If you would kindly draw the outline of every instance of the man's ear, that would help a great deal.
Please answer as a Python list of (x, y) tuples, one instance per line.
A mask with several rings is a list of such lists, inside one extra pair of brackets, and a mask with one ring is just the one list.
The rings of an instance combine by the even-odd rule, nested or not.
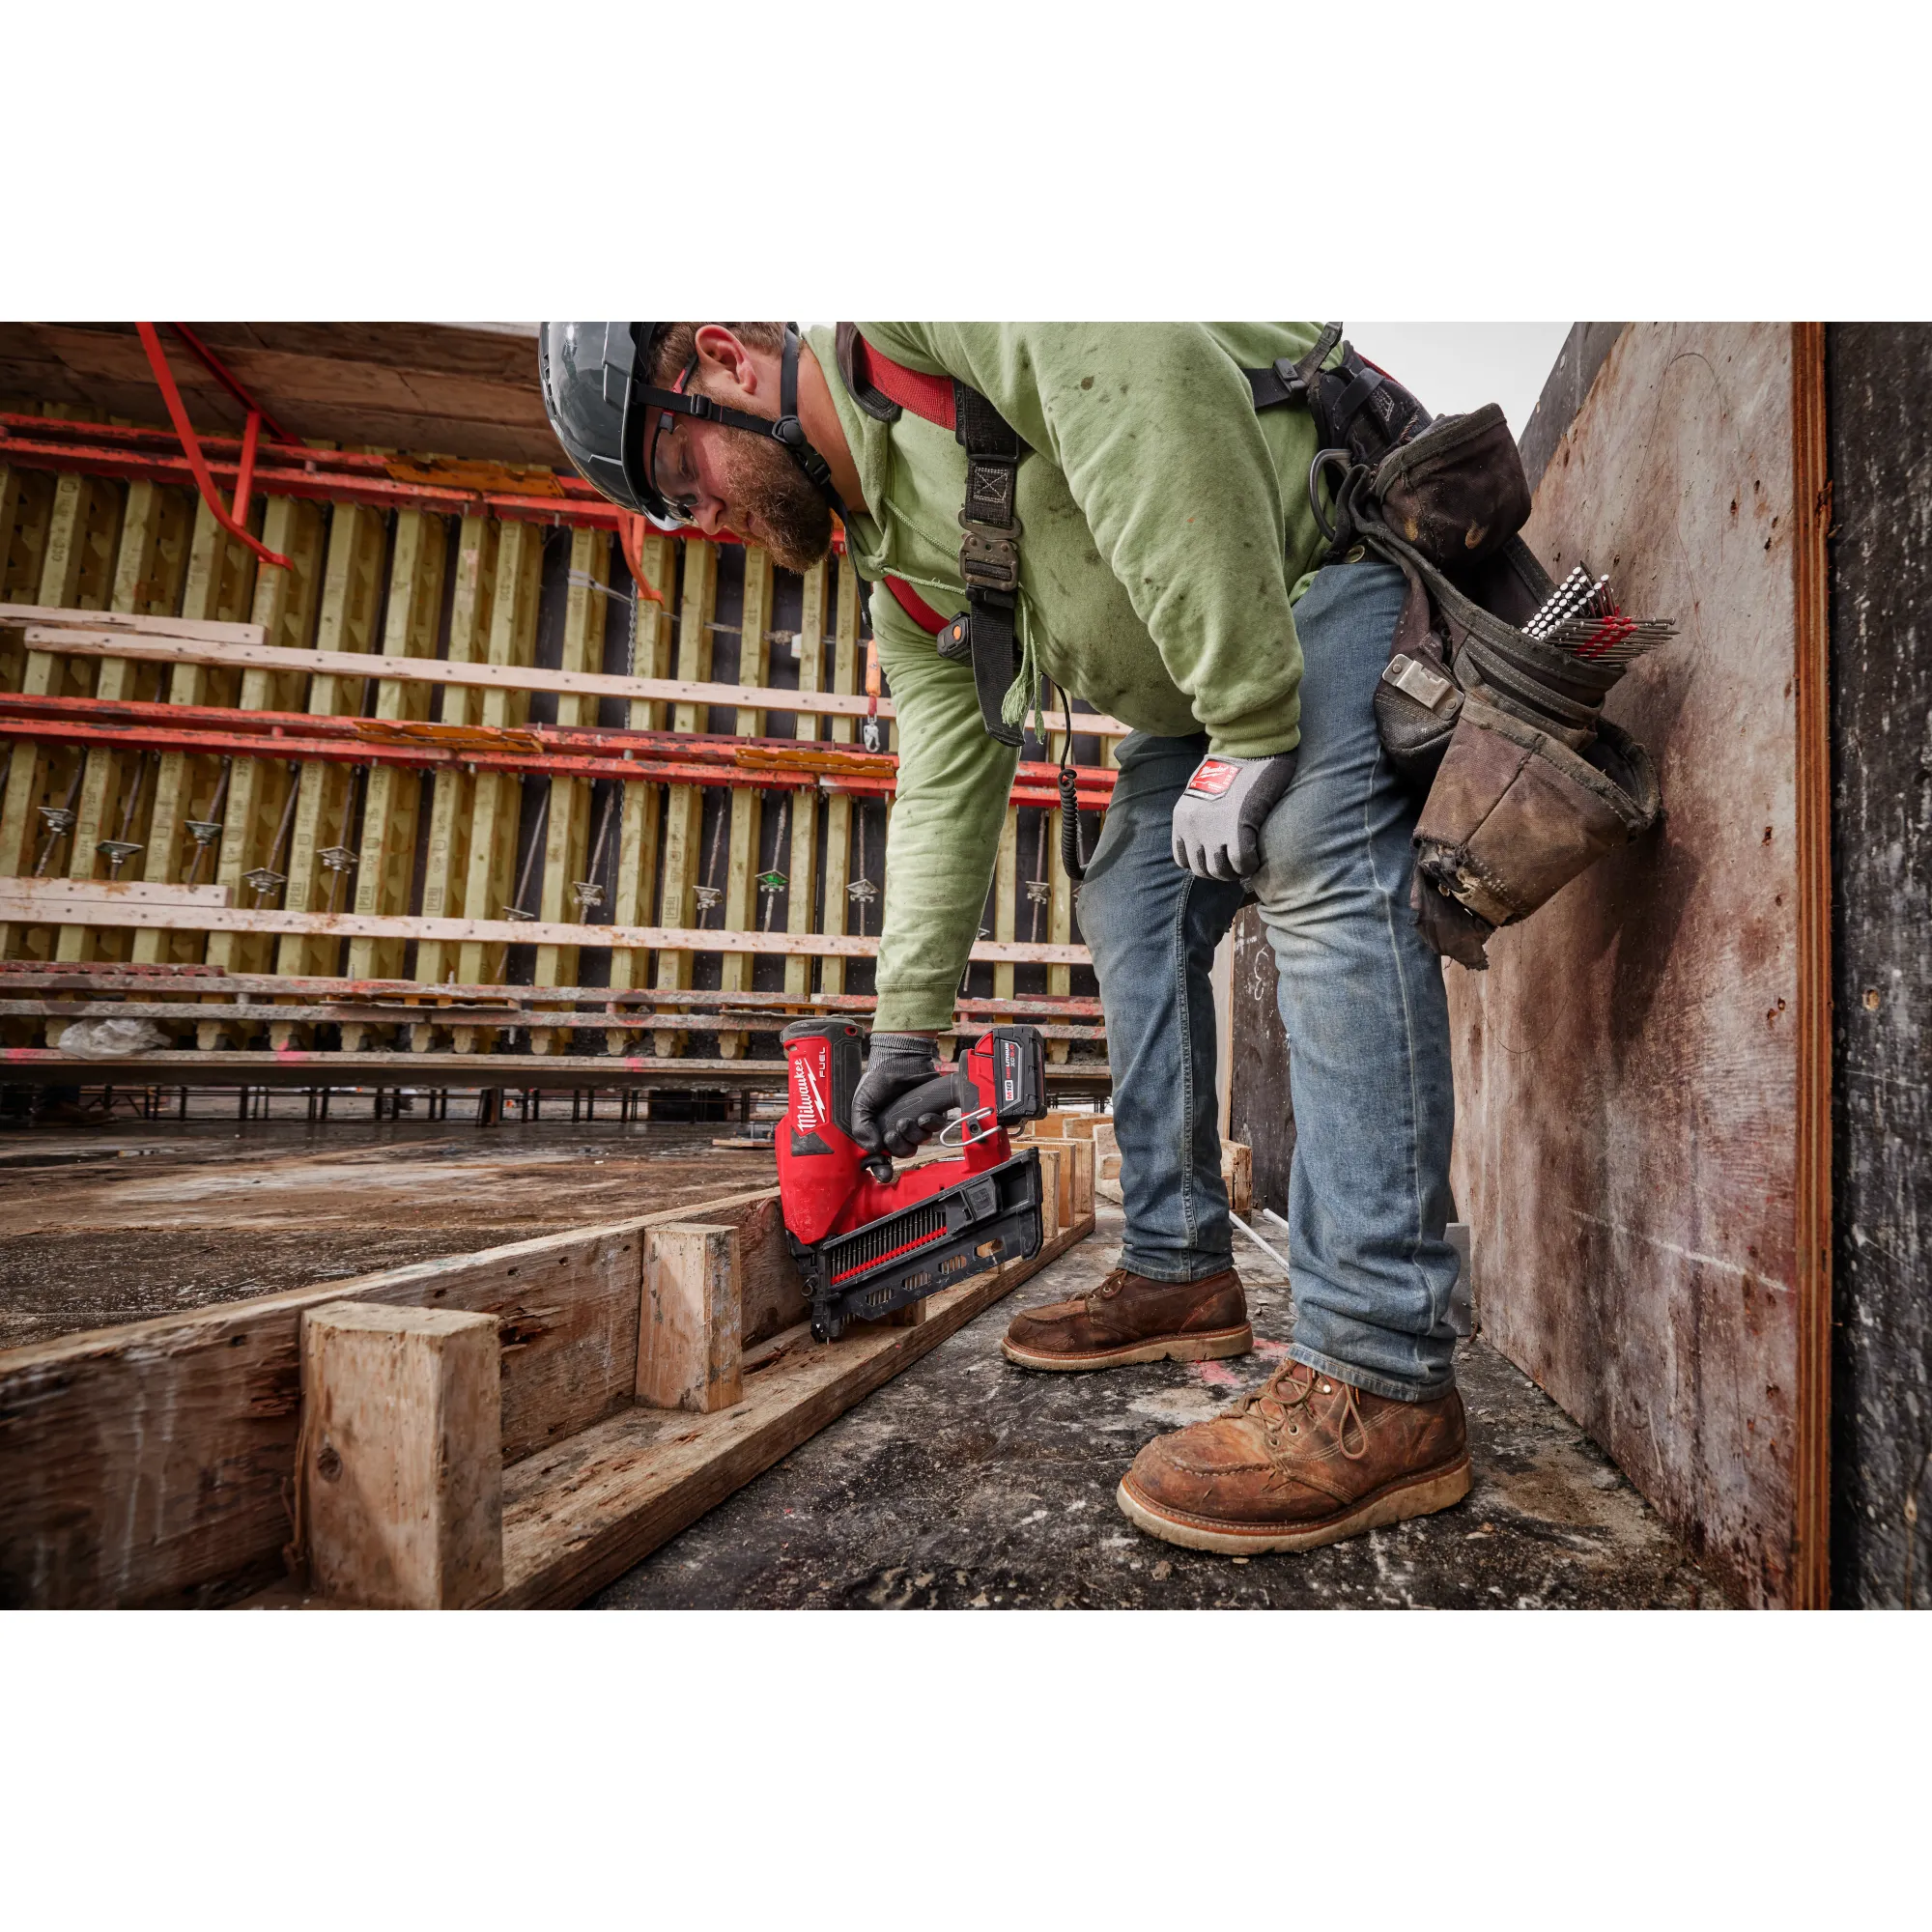
[(695, 373), (694, 385), (726, 406), (747, 404), (760, 393), (761, 380), (752, 351), (723, 325), (705, 324), (695, 332), (694, 345), (699, 359), (699, 369)]

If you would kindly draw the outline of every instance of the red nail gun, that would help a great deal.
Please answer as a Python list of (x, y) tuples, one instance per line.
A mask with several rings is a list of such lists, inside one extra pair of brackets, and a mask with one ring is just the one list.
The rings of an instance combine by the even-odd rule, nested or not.
[(781, 1035), (788, 1065), (787, 1116), (775, 1134), (781, 1208), (794, 1259), (807, 1279), (814, 1339), (835, 1340), (852, 1319), (873, 1320), (1007, 1261), (1036, 1255), (1042, 1239), (1040, 1168), (1037, 1150), (1013, 1155), (1006, 1128), (1045, 1114), (1044, 1058), (1039, 1032), (1027, 1026), (995, 1028), (959, 1055), (955, 1071), (920, 1085), (894, 1104), (893, 1117), (911, 1122), (956, 1106), (958, 1116), (940, 1132), (941, 1158), (895, 1171), (888, 1154), (867, 1152), (852, 1137), (852, 1100), (863, 1072), (863, 1035), (848, 1021), (795, 1022)]

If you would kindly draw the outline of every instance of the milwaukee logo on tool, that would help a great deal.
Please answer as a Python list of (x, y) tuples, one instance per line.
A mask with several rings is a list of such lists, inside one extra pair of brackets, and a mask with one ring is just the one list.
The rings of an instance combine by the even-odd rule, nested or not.
[(802, 1135), (813, 1133), (825, 1116), (827, 1111), (813, 1067), (805, 1056), (801, 1055), (793, 1059), (794, 1131)]

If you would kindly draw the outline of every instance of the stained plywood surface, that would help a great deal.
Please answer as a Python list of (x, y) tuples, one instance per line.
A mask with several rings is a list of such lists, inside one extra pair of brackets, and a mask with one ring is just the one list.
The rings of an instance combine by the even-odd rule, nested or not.
[(1576, 882), (1526, 924), (1497, 936), (1485, 976), (1450, 970), (1458, 1101), (1456, 1194), (1476, 1231), (1477, 1292), (1486, 1334), (1577, 1418), (1748, 1603), (1782, 1604), (1800, 1597), (1799, 1504), (1818, 1471), (1800, 1467), (1798, 1406), (1806, 1277), (1794, 1236), (1800, 1067), (1799, 625), (1794, 587), (1794, 517), (1793, 331), (1789, 326), (1635, 326), (1621, 335), (1542, 478), (1527, 537), (1556, 577), (1580, 560), (1612, 576), (1631, 611), (1676, 616), (1683, 637), (1628, 675), (1605, 708), (1657, 757), (1666, 810), (1658, 831)]

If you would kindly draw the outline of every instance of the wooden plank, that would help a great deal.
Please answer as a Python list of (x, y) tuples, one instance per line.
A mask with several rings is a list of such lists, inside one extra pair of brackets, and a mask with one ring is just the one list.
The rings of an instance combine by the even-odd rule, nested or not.
[(222, 885), (185, 885), (156, 884), (131, 879), (113, 880), (83, 877), (66, 878), (10, 878), (0, 882), (8, 902), (22, 907), (21, 917), (32, 917), (37, 910), (56, 919), (70, 903), (97, 902), (109, 907), (126, 904), (226, 907), (232, 903), (232, 889)]
[(1065, 1229), (1030, 1262), (1013, 1263), (925, 1299), (926, 1320), (904, 1328), (858, 1324), (836, 1344), (816, 1345), (800, 1329), (748, 1376), (743, 1400), (732, 1407), (702, 1418), (635, 1407), (505, 1471), (503, 1607), (561, 1607), (577, 1604), (620, 1575), (1069, 1249), (1093, 1230), (1091, 1220)]
[(497, 1594), (503, 1584), (500, 1356), (496, 1319), (479, 1313), (348, 1304), (311, 1309), (301, 1322), (303, 1421), (297, 1479), (301, 1500), (298, 1534), (313, 1589), (339, 1605), (387, 1608), (463, 1608)]
[[(707, 648), (703, 653), (707, 677), (689, 675), (681, 640), (676, 677), (621, 676), (611, 673), (543, 669), (524, 665), (412, 662), (393, 673), (400, 679), (492, 691), (551, 692), (589, 698), (611, 697), (671, 704), (674, 730), (696, 731), (698, 714), (716, 706), (764, 709), (829, 717), (834, 740), (851, 742), (854, 721), (866, 717), (869, 700), (840, 685), (832, 692), (808, 693), (709, 682)], [(95, 628), (64, 630), (57, 643), (50, 639), (44, 652), (77, 659), (114, 655), (169, 662), (272, 669), (275, 673), (368, 677), (369, 667), (338, 653), (304, 650), (292, 654), (278, 647), (208, 643)], [(1123, 737), (1132, 727), (1109, 717), (1083, 718), (1082, 725), (1101, 737)], [(689, 558), (716, 557), (716, 546), (694, 541), (685, 547)], [(891, 697), (880, 696), (877, 715), (890, 722), (896, 716)], [(536, 526), (505, 523), (503, 531)]]
[[(451, 918), (443, 919), (265, 911), (201, 904), (156, 904), (77, 898), (62, 907), (62, 918), (85, 924), (124, 923), (207, 931), (218, 935), (301, 935), (327, 939), (367, 937), (462, 942), (466, 958), (473, 946), (478, 955), (511, 943), (645, 948), (668, 953), (715, 950), (717, 933), (673, 927), (591, 926), (578, 923)], [(753, 931), (734, 936), (734, 944), (746, 952), (781, 955), (799, 953), (836, 957), (872, 957), (878, 951), (877, 937)], [(1092, 963), (1086, 947), (978, 941), (971, 951), (972, 959), (1067, 966)], [(29, 918), (41, 903), (19, 889), (26, 883), (0, 877), (0, 920)], [(661, 980), (659, 991), (677, 990)]]
[(630, 1402), (635, 1381), (643, 1236), (649, 1227), (701, 1213), (711, 1222), (769, 1219), (770, 1189), (663, 1213), (242, 1301), (0, 1352), (0, 1604), (76, 1606), (222, 1602), (278, 1576), (292, 1526), (283, 1495), (295, 1473), (300, 1401), (298, 1331), (303, 1313), (337, 1301), (464, 1310), (496, 1318), (502, 1350), (502, 1454), (513, 1462), (579, 1433)]
[(1677, 617), (1684, 635), (1633, 668), (1605, 708), (1654, 753), (1666, 808), (1659, 832), (1599, 866), (1490, 948), (1491, 971), (1450, 976), (1458, 1105), (1455, 1193), (1474, 1230), (1475, 1289), (1485, 1333), (1571, 1411), (1744, 1602), (1784, 1605), (1813, 1600), (1822, 1447), (1800, 1404), (1816, 1401), (1823, 1282), (1815, 1251), (1820, 1157), (1797, 1128), (1822, 1106), (1815, 1038), (1820, 911), (1813, 827), (1800, 818), (1800, 789), (1816, 783), (1816, 692), (1802, 710), (1798, 692), (1817, 676), (1815, 619), (1799, 619), (1794, 547), (1819, 540), (1813, 464), (1797, 459), (1795, 339), (1789, 326), (1640, 326), (1625, 329), (1542, 478), (1527, 537), (1548, 566), (1610, 572), (1626, 610)]
[[(71, 629), (87, 637), (125, 632), (129, 645), (142, 639), (262, 647), (270, 641), (267, 625), (260, 622), (213, 621), (190, 612), (178, 616), (132, 609), (92, 611), (45, 604), (0, 603), (0, 627), (13, 628), (46, 625)], [(220, 663), (225, 661), (173, 658), (171, 662)], [(211, 514), (209, 526), (218, 529)]]
[[(377, 764), (368, 768), (354, 898), (355, 909), (365, 914), (408, 913), (423, 786), (418, 775), (402, 767)], [(406, 510), (397, 517), (381, 651), (384, 658), (434, 660), (438, 642), (447, 554), (447, 521), (440, 515)], [(427, 718), (432, 686), (384, 679), (377, 688), (376, 717), (386, 720), (417, 723)], [(389, 977), (402, 971), (405, 949), (394, 941), (355, 941), (351, 946), (347, 972), (355, 978)]]
[(645, 1406), (708, 1413), (735, 1405), (742, 1397), (742, 1303), (735, 1226), (690, 1222), (661, 1225), (647, 1232), (636, 1382), (637, 1401)]
[[(842, 935), (847, 931), (852, 835), (853, 800), (837, 794), (827, 801), (825, 815), (825, 853), (820, 927), (828, 935)], [(855, 567), (848, 557), (838, 558), (838, 583), (834, 632), (833, 695), (856, 698), (859, 657), (859, 610), (863, 589)], [(828, 956), (818, 970), (821, 992), (836, 996), (845, 992), (844, 966), (840, 959)], [(853, 743), (855, 726), (850, 716), (835, 718), (829, 726), (834, 742)]]
[[(993, 937), (1009, 942), (1015, 938), (1018, 891), (1019, 809), (1008, 806), (997, 855), (993, 891), (994, 904)], [(994, 998), (1005, 999), (1013, 998), (1013, 970), (1009, 964), (994, 968)]]
[[(438, 918), (461, 908), (468, 867), (472, 781), (468, 774), (440, 772), (435, 776), (421, 908), (424, 915)], [(462, 520), (452, 601), (448, 658), (451, 663), (471, 664), (487, 656), (495, 585), (497, 524), (478, 515)], [(451, 685), (442, 692), (441, 723), (471, 725), (480, 722), (481, 693), (477, 688)], [(433, 940), (418, 948), (417, 978), (436, 984), (456, 974), (455, 952)]]

